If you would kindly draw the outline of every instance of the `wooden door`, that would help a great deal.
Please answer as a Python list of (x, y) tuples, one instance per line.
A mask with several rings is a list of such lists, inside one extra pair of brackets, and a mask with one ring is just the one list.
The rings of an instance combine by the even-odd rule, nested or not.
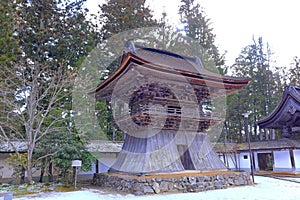
[(192, 161), (191, 157), (190, 152), (186, 145), (177, 145), (177, 148), (180, 155), (180, 159), (185, 170), (195, 170), (195, 167)]

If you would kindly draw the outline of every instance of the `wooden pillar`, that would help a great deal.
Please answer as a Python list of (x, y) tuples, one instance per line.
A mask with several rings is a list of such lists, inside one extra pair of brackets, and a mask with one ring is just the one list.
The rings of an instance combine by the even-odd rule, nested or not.
[(269, 140), (269, 130), (265, 130), (265, 139), (268, 140)]
[(251, 154), (252, 152), (252, 160), (253, 166), (253, 170), (256, 171), (256, 166), (255, 161), (254, 152), (252, 150)]
[(96, 173), (99, 173), (99, 161), (100, 160), (96, 159), (96, 164), (95, 169), (96, 167)]
[(263, 140), (263, 136), (262, 129), (259, 129), (259, 136), (261, 142)]
[(270, 131), (270, 139), (273, 140), (275, 139), (275, 131), (276, 130), (272, 129)]
[(292, 167), (292, 171), (295, 171), (296, 167), (295, 166), (295, 162), (294, 153), (292, 149), (290, 151), (289, 149), (290, 158)]

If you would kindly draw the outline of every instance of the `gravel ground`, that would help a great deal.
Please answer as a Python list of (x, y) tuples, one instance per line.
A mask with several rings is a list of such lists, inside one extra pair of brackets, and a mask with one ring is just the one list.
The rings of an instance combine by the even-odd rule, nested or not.
[(197, 193), (188, 193), (166, 194), (153, 195), (141, 196), (127, 195), (117, 194), (99, 189), (93, 188), (84, 188), (80, 191), (68, 192), (60, 193), (62, 192), (56, 192), (44, 193), (36, 195), (29, 195), (21, 197), (15, 197), (12, 199), (21, 200), (103, 200), (138, 200), (161, 200), (165, 199), (180, 200), (197, 200), (201, 199), (212, 200), (270, 200), (296, 200), (300, 199), (300, 183), (291, 182), (287, 181), (264, 177), (255, 176), (255, 185), (249, 186), (244, 186), (231, 188), (220, 190), (209, 191)]

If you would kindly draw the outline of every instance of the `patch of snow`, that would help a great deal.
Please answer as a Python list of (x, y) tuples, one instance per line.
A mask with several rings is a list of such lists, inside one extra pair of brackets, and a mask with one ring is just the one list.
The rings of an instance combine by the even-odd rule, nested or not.
[(215, 190), (203, 192), (195, 193), (187, 193), (165, 194), (153, 195), (141, 196), (114, 194), (113, 193), (109, 194), (101, 190), (91, 189), (85, 189), (80, 191), (61, 193), (44, 193), (37, 196), (14, 197), (14, 199), (21, 200), (89, 200), (97, 200), (101, 199), (110, 200), (159, 200), (165, 199), (180, 200), (197, 200), (201, 199), (226, 200), (262, 200), (294, 200), (299, 199), (300, 195), (300, 184), (271, 178), (263, 177), (255, 177), (255, 185), (249, 186), (244, 186), (225, 189), (219, 190)]

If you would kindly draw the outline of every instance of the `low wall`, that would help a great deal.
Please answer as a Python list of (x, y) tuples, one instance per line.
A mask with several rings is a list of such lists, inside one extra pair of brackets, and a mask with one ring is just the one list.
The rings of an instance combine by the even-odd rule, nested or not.
[(250, 185), (252, 182), (249, 172), (218, 172), (210, 173), (191, 173), (187, 174), (185, 173), (177, 174), (142, 176), (132, 176), (121, 174), (99, 173), (94, 174), (93, 180), (93, 184), (99, 186), (111, 188), (115, 190), (120, 192), (131, 193), (136, 195), (155, 194), (166, 192), (198, 192), (210, 190), (221, 189), (225, 189), (232, 186)]

